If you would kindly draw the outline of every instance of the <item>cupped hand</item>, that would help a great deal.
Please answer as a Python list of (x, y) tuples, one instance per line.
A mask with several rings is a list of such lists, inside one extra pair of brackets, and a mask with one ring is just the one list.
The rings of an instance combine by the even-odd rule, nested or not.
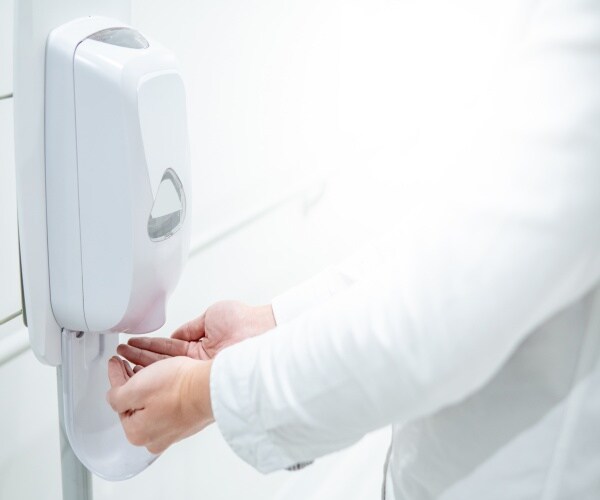
[(151, 453), (161, 453), (172, 444), (201, 430), (214, 421), (210, 399), (210, 377), (211, 361), (201, 361), (178, 356), (155, 363), (135, 375), (127, 362), (117, 357), (109, 359), (108, 371), (111, 387), (107, 394), (107, 399), (112, 408), (118, 413), (128, 440), (134, 445), (145, 446)]
[(177, 356), (184, 356), (198, 360), (208, 360), (214, 358), (218, 352), (226, 347), (262, 333), (276, 326), (271, 305), (252, 307), (237, 301), (222, 301), (211, 306), (199, 317), (183, 325), (172, 334), (171, 338), (135, 337), (130, 339), (127, 344), (119, 345), (117, 352), (135, 365), (134, 372), (157, 361)]

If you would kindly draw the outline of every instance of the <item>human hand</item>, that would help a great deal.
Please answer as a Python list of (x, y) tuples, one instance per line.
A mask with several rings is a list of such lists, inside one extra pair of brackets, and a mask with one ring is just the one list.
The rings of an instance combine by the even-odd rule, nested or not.
[(109, 360), (108, 371), (111, 388), (107, 394), (107, 399), (112, 408), (118, 413), (127, 438), (132, 444), (145, 447), (152, 453), (161, 453), (172, 444), (201, 430), (214, 421), (210, 398), (210, 373), (212, 361), (199, 361), (184, 357), (174, 357), (158, 362), (134, 375), (129, 363), (115, 356)]
[(133, 337), (125, 344), (119, 345), (116, 352), (135, 365), (134, 372), (157, 361), (175, 356), (185, 356), (199, 360), (206, 360), (211, 359), (221, 350), (228, 346), (262, 333), (276, 326), (271, 305), (252, 307), (237, 301), (222, 301), (211, 306), (199, 317), (183, 325), (172, 334), (171, 338)]

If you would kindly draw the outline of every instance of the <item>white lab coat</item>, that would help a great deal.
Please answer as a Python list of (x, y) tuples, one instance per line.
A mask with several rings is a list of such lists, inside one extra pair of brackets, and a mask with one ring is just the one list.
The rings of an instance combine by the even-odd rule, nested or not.
[(212, 404), (216, 420), (226, 440), (240, 457), (261, 471), (271, 471), (311, 460), (354, 443), (367, 432), (394, 423), (387, 479), (387, 498), (463, 500), (600, 499), (600, 161), (600, 3), (596, 0), (539, 1), (517, 45), (477, 145), (452, 168), (452, 181), (443, 187), (445, 193), (393, 229), (385, 239), (371, 244), (353, 258), (272, 301), (278, 328), (219, 353), (211, 373)]

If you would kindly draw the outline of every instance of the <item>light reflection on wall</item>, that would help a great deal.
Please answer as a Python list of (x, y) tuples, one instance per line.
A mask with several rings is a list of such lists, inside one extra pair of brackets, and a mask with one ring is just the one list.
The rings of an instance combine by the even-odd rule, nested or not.
[(507, 37), (510, 13), (517, 0), (502, 2), (466, 0), (305, 0), (301, 2), (274, 0), (222, 0), (214, 2), (144, 0), (134, 3), (133, 23), (172, 48), (180, 58), (187, 81), (194, 168), (195, 232), (199, 233), (241, 213), (256, 200), (266, 198), (315, 174), (331, 178), (329, 193), (332, 207), (357, 224), (386, 227), (391, 222), (381, 214), (396, 215), (410, 208), (423, 189), (430, 190), (440, 185), (460, 151), (467, 147), (480, 119), (481, 105), (488, 97)]

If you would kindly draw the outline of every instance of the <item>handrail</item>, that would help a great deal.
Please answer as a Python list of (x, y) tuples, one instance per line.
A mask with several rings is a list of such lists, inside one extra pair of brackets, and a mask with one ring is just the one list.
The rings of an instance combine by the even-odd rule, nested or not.
[(22, 310), (20, 310), (18, 311), (13, 313), (4, 318), (0, 319), (0, 326), (14, 319), (15, 319), (21, 315), (22, 315)]

